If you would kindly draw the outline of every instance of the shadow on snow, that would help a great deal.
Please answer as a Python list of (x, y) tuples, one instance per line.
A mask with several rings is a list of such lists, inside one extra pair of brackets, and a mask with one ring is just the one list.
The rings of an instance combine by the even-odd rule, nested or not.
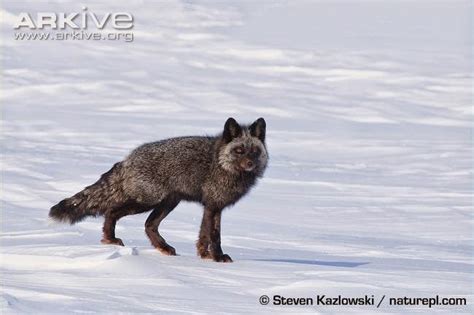
[(369, 262), (355, 262), (333, 261), (322, 261), (303, 259), (253, 259), (253, 261), (273, 262), (280, 263), (304, 264), (309, 265), (331, 266), (336, 267), (341, 267), (352, 268), (357, 267), (363, 265), (369, 264)]

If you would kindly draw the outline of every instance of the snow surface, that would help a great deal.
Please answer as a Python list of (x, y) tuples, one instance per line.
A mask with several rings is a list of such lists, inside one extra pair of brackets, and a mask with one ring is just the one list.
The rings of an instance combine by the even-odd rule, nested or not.
[[(2, 1), (1, 22), (2, 102), (1, 275), (1, 313), (161, 313), (165, 314), (236, 313), (383, 313), (470, 314), (473, 294), (472, 145), (471, 1), (368, 1), (364, 2), (316, 1), (197, 2), (193, 1), (101, 1), (7, 1)], [(90, 184), (140, 143), (174, 136), (218, 133), (229, 115), (248, 123), (263, 115), (267, 122), (270, 165), (263, 180), (247, 197), (223, 214), (223, 249), (236, 261), (230, 265), (198, 260), (194, 248), (202, 212), (197, 204), (181, 203), (162, 225), (163, 235), (181, 256), (164, 257), (151, 247), (142, 229), (147, 214), (125, 217), (118, 224), (117, 233), (127, 245), (122, 247), (100, 245), (102, 219), (89, 219), (74, 226), (52, 224), (47, 217), (50, 206)], [(134, 42), (13, 41), (13, 18), (20, 12), (77, 12), (84, 5), (96, 13), (126, 11), (135, 15)], [(291, 297), (342, 296), (409, 297), (455, 296), (468, 298), (469, 306), (389, 306), (385, 301), (380, 308), (357, 306), (261, 306), (257, 299), (264, 294)]]

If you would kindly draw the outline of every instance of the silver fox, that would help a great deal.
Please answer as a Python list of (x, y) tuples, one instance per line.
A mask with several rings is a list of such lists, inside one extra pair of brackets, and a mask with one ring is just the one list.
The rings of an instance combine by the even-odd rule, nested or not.
[(182, 200), (199, 202), (205, 207), (197, 245), (197, 252), (200, 257), (220, 262), (232, 262), (231, 257), (222, 251), (220, 234), (221, 216), (223, 209), (235, 203), (249, 191), (263, 174), (268, 162), (268, 155), (265, 142), (266, 132), (266, 121), (261, 117), (250, 125), (239, 125), (235, 119), (230, 118), (225, 122), (223, 133), (213, 137), (194, 136), (173, 138), (145, 144), (138, 147), (123, 161), (117, 163), (95, 183), (69, 198), (63, 200), (51, 208), (49, 216), (58, 221), (73, 224), (82, 220), (86, 217), (103, 215), (105, 218), (102, 243), (109, 244), (123, 245), (123, 241), (115, 236), (115, 224), (121, 217), (153, 210), (145, 222), (145, 231), (153, 246), (165, 255), (176, 255), (175, 249), (167, 243), (158, 231), (159, 224)]

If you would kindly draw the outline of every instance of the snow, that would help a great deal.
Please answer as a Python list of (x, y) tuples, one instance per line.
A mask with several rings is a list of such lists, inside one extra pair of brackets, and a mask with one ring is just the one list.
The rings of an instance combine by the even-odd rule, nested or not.
[[(472, 314), (473, 254), (472, 197), (472, 126), (471, 1), (286, 1), (264, 2), (167, 1), (154, 3), (137, 1), (91, 2), (56, 1), (38, 2), (3, 0), (1, 15), (2, 106), (1, 271), (1, 314), (34, 313), (161, 313), (172, 314), (229, 313), (378, 313)], [(181, 135), (217, 134), (229, 115), (244, 123), (262, 116), (266, 118), (270, 164), (265, 177), (250, 194), (223, 214), (223, 248), (236, 262), (224, 265), (196, 258), (195, 247), (202, 211), (198, 205), (184, 202), (162, 223), (163, 235), (181, 256), (165, 257), (151, 247), (142, 228), (148, 214), (129, 216), (119, 221), (116, 234), (124, 240), (126, 247), (100, 245), (102, 219), (91, 218), (72, 227), (53, 223), (47, 217), (50, 206), (90, 184), (140, 143)], [(79, 12), (83, 4), (96, 13), (125, 11), (135, 16), (134, 42), (50, 41), (14, 41), (12, 23), (19, 12)], [(339, 296), (354, 297), (369, 295), (387, 298), (378, 310), (375, 306), (261, 306), (258, 299), (263, 294), (291, 297)], [(389, 306), (388, 297), (434, 297), (467, 297), (469, 306)]]

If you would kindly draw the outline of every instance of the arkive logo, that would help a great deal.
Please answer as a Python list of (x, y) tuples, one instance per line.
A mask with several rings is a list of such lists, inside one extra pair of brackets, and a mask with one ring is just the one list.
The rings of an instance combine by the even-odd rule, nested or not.
[(87, 7), (83, 7), (81, 12), (66, 13), (46, 12), (39, 12), (32, 16), (30, 13), (22, 12), (18, 15), (14, 25), (14, 29), (21, 30), (33, 30), (37, 29), (42, 30), (46, 28), (54, 30), (63, 30), (69, 28), (74, 30), (83, 29), (85, 30), (91, 27), (101, 30), (109, 27), (118, 30), (129, 30), (133, 28), (134, 19), (132, 14), (125, 12), (106, 13), (100, 16), (93, 12), (89, 11)]

